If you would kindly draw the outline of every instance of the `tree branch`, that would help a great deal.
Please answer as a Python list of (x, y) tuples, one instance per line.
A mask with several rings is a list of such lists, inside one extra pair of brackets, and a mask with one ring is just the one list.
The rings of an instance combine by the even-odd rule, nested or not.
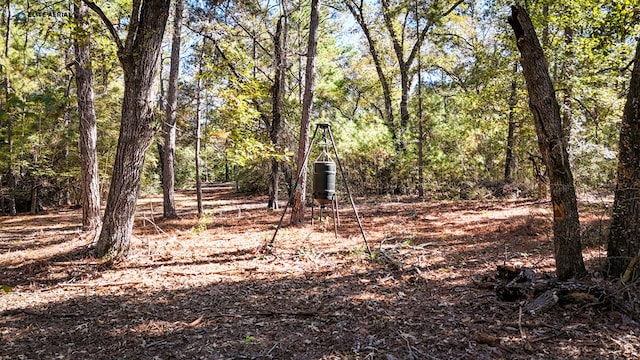
[(458, 34), (451, 33), (447, 33), (433, 32), (432, 35), (446, 37), (459, 39), (461, 42), (465, 43), (470, 50), (475, 50), (476, 47), (469, 40)]
[(464, 0), (458, 0), (457, 2), (450, 7), (447, 11), (442, 14), (442, 17), (446, 17), (447, 16), (457, 8), (460, 4), (464, 2)]
[(384, 22), (390, 34), (391, 39), (394, 50), (397, 58), (399, 62), (399, 68), (404, 69), (406, 63), (404, 60), (403, 48), (404, 46), (404, 33), (401, 40), (402, 44), (398, 39), (398, 37), (395, 31), (390, 13), (391, 11), (389, 3), (387, 0), (382, 0), (381, 2), (383, 9), (382, 8)]
[(124, 48), (121, 40), (115, 28), (111, 22), (106, 15), (99, 6), (92, 1), (86, 0), (81, 0), (101, 18), (111, 35), (118, 48), (118, 51), (121, 52)]
[[(411, 66), (417, 53), (420, 49), (424, 40), (429, 29), (434, 23), (434, 19), (428, 17), (427, 23), (421, 32), (406, 62), (407, 66)], [(451, 6), (448, 10), (442, 13), (441, 17), (446, 17), (452, 12), (461, 4), (466, 0), (459, 0)]]
[[(253, 40), (254, 40), (257, 46), (261, 49), (267, 54), (271, 55), (271, 52), (264, 47), (258, 40), (255, 36), (255, 34), (242, 24), (235, 16), (231, 16), (231, 17), (238, 26), (242, 30)], [(270, 33), (268, 34), (273, 37), (274, 35)]]
[[(232, 62), (228, 58), (221, 48), (219, 47), (218, 40), (211, 36), (205, 33), (201, 30), (198, 30), (193, 28), (187, 24), (182, 24), (193, 33), (203, 37), (205, 39), (211, 41), (214, 47), (214, 50), (218, 53), (232, 73), (239, 81), (247, 83), (248, 79), (240, 74)], [(257, 67), (257, 70), (265, 76), (270, 83), (273, 79), (261, 68)]]
[(445, 67), (435, 64), (434, 67), (442, 71), (443, 72), (450, 78), (459, 85), (461, 89), (462, 89), (466, 92), (468, 91), (464, 83), (461, 78), (445, 68)]

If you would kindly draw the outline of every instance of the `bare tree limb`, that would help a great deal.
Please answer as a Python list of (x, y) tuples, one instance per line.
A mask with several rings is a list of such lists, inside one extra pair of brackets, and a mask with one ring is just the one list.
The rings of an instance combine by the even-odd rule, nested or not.
[[(184, 25), (187, 29), (196, 34), (203, 37), (205, 39), (211, 41), (216, 51), (220, 56), (235, 77), (242, 82), (246, 82), (249, 80), (240, 74), (233, 63), (230, 61), (224, 52), (220, 47), (217, 39), (205, 33), (201, 30), (195, 29), (188, 25)], [(273, 82), (272, 78), (262, 69), (258, 67), (257, 70), (261, 73), (266, 77), (268, 81)]]
[(447, 16), (457, 8), (460, 4), (464, 2), (464, 0), (458, 0), (457, 2), (450, 7), (447, 11), (442, 14), (443, 17)]
[(118, 48), (119, 53), (124, 50), (124, 47), (116, 29), (103, 11), (97, 4), (92, 1), (88, 0), (81, 0), (101, 18), (114, 40)]

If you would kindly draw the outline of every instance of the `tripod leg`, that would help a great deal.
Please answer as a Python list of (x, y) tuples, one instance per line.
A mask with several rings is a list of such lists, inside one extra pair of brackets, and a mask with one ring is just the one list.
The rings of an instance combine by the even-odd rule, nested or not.
[(330, 127), (328, 127), (328, 130), (331, 140), (336, 157), (337, 163), (341, 173), (344, 185), (348, 195), (359, 227), (367, 250), (368, 256), (372, 256), (371, 249), (367, 240), (363, 227), (350, 191), (348, 185), (340, 160), (335, 143), (335, 141)]
[(333, 215), (334, 233), (337, 240), (338, 235), (337, 220), (337, 214), (336, 199), (334, 198), (331, 203), (332, 207)]
[(338, 201), (338, 197), (336, 192), (335, 199), (335, 206), (336, 210), (335, 213), (337, 222), (337, 226), (341, 226), (339, 214)]

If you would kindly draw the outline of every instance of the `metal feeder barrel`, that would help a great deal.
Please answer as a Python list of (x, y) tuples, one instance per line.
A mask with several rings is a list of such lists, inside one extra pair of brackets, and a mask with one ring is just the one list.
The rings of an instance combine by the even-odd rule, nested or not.
[(332, 161), (316, 161), (314, 164), (313, 191), (313, 197), (318, 204), (329, 204), (335, 199), (336, 173), (336, 164)]

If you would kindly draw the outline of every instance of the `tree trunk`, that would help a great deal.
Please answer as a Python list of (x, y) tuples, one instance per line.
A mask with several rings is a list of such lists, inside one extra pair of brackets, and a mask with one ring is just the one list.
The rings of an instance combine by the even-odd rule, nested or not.
[(30, 213), (35, 216), (38, 212), (38, 179), (35, 179), (36, 182), (33, 185), (31, 189), (31, 204), (30, 209), (31, 207)]
[(617, 277), (624, 273), (632, 258), (640, 252), (640, 106), (640, 41), (636, 48), (635, 60), (621, 126), (619, 144), (619, 156), (617, 172), (617, 180), (612, 217), (612, 222), (608, 242), (608, 269), (610, 276)]
[(176, 140), (177, 100), (178, 84), (178, 80), (180, 60), (181, 26), (182, 22), (183, 4), (182, 0), (176, 0), (175, 5), (170, 68), (166, 112), (166, 120), (163, 125), (164, 139), (164, 148), (162, 185), (163, 189), (163, 215), (165, 219), (177, 218), (174, 197), (175, 177), (174, 168)]
[[(8, 53), (9, 45), (10, 21), (10, 0), (7, 0), (6, 5), (6, 10), (3, 11), (7, 13), (7, 19), (3, 18), (2, 21), (6, 23), (4, 42), (5, 40), (3, 55), (6, 57)], [(4, 216), (6, 214), (5, 205), (5, 196), (3, 180), (3, 174), (0, 170), (0, 215)], [(5, 115), (8, 108), (8, 84), (7, 80), (8, 76), (8, 70), (5, 69), (5, 72), (3, 72), (3, 77), (4, 85), (3, 90), (5, 97), (4, 96), (3, 110), (5, 111)], [(0, 128), (5, 127), (1, 117), (0, 119)], [(4, 143), (4, 139), (0, 138), (0, 142)]]
[[(9, 188), (8, 201), (8, 211), (11, 216), (15, 216), (17, 214), (15, 196), (16, 198), (16, 188), (17, 184), (16, 177), (13, 166), (13, 122), (10, 105), (11, 89), (10, 71), (9, 66), (4, 66), (4, 90), (5, 96), (4, 109), (6, 118), (8, 151), (8, 161), (7, 184)], [(6, 20), (4, 58), (7, 59), (9, 58), (11, 23), (13, 21), (11, 13), (11, 1), (7, 0), (6, 12), (7, 16)]]
[(514, 165), (515, 129), (516, 131), (517, 125), (515, 118), (515, 108), (517, 104), (517, 82), (515, 78), (518, 68), (517, 61), (514, 65), (514, 77), (511, 86), (511, 91), (509, 101), (508, 128), (506, 152), (505, 157), (504, 178), (504, 182), (508, 183), (512, 181), (512, 172)]
[(201, 130), (201, 120), (200, 116), (201, 110), (201, 98), (202, 60), (202, 55), (200, 58), (197, 81), (196, 96), (196, 115), (195, 119), (196, 125), (195, 163), (196, 177), (196, 186), (197, 208), (198, 219), (202, 217), (204, 213), (203, 204), (202, 186), (200, 170), (201, 166), (200, 161)]
[(3, 216), (6, 214), (5, 205), (5, 198), (3, 182), (3, 176), (0, 172), (0, 215)]
[(79, 118), (79, 145), (81, 164), (81, 178), (83, 218), (82, 225), (84, 231), (90, 231), (98, 229), (101, 225), (100, 212), (100, 195), (97, 150), (97, 123), (94, 106), (93, 77), (90, 59), (90, 40), (86, 22), (88, 11), (86, 4), (80, 2), (74, 4), (74, 13), (77, 30), (75, 34), (74, 50), (75, 56), (76, 87)]
[[(286, 40), (286, 34), (285, 15), (282, 15), (278, 21), (276, 32), (274, 38), (274, 63), (275, 69), (274, 82), (272, 88), (272, 119), (270, 131), (270, 140), (276, 149), (279, 145), (279, 141), (283, 118), (286, 71), (286, 56), (285, 52)], [(279, 165), (279, 161), (275, 158), (271, 160), (271, 168), (269, 182), (269, 192), (268, 209), (278, 209)]]
[(294, 194), (291, 217), (291, 225), (302, 225), (304, 221), (304, 215), (307, 175), (307, 167), (305, 161), (308, 144), (309, 140), (311, 124), (310, 118), (313, 104), (314, 90), (315, 66), (315, 60), (317, 49), (317, 30), (319, 25), (318, 0), (312, 0), (311, 7), (307, 53), (307, 57), (305, 75), (305, 83), (299, 141), (298, 154), (297, 158), (298, 186), (293, 190)]
[[(38, 189), (40, 182), (40, 176), (34, 173), (31, 180), (32, 181), (31, 188), (31, 208), (30, 212), (32, 215), (36, 215), (38, 211)], [(33, 163), (37, 168), (39, 164), (40, 154), (40, 136), (37, 136), (32, 154), (33, 158)], [(42, 128), (40, 119), (37, 124), (36, 131), (37, 134), (41, 134)]]
[[(63, 115), (62, 114), (64, 128), (67, 129), (67, 135), (73, 131), (68, 127), (71, 123), (72, 111), (71, 105), (69, 100), (70, 98), (72, 84), (75, 80), (75, 74), (72, 70), (67, 73), (67, 85), (64, 96), (65, 98), (65, 103)], [(69, 206), (71, 203), (71, 190), (77, 182), (70, 178), (69, 178), (65, 180), (65, 186), (58, 194), (58, 200), (57, 202), (59, 206)], [(70, 167), (69, 159), (70, 151), (70, 145), (68, 139), (66, 142), (65, 140), (62, 160), (66, 167)], [(72, 55), (72, 51), (75, 51), (75, 43), (72, 50), (72, 48), (70, 48), (65, 51), (65, 63), (70, 63), (71, 61), (75, 61), (75, 54)], [(75, 4), (74, 7), (74, 14), (75, 12)], [(99, 215), (98, 218), (100, 220)]]
[[(417, 88), (418, 104), (417, 108), (418, 126), (418, 157), (417, 161), (418, 171), (418, 183), (417, 190), (419, 199), (424, 199), (424, 139), (423, 116), (422, 80), (422, 58), (420, 49), (418, 49), (417, 56)], [(419, 9), (417, 0), (414, 1), (416, 15), (418, 13)], [(420, 32), (418, 27), (416, 27), (416, 36), (419, 37)]]
[(10, 159), (9, 168), (7, 175), (7, 184), (9, 189), (8, 200), (8, 211), (10, 216), (17, 216), (16, 203), (16, 194), (17, 182), (16, 175), (13, 168), (12, 149), (13, 145), (12, 136), (12, 127), (11, 122), (9, 119), (8, 127), (9, 149), (10, 147), (9, 155)]
[(123, 68), (125, 89), (124, 94), (120, 130), (109, 194), (107, 200), (102, 230), (96, 246), (96, 256), (112, 260), (127, 256), (133, 228), (135, 209), (143, 167), (145, 154), (153, 134), (153, 91), (154, 77), (157, 73), (159, 54), (169, 11), (170, 0), (134, 0), (131, 21), (125, 44), (121, 43), (117, 32), (102, 10), (89, 0), (84, 2), (100, 15), (118, 46), (119, 59)]
[(408, 129), (410, 119), (409, 104), (409, 94), (410, 86), (409, 73), (409, 69), (410, 65), (406, 63), (400, 66), (401, 76), (401, 89), (400, 112), (400, 133), (399, 135), (400, 149), (404, 150), (406, 146), (405, 143), (405, 134)]
[(163, 179), (164, 173), (163, 175), (164, 159), (164, 146), (162, 142), (156, 141), (156, 146), (158, 154), (159, 162), (158, 167), (158, 171), (160, 179), (160, 183), (162, 184), (163, 183)]
[(509, 18), (509, 22), (515, 33), (517, 44), (522, 56), (521, 61), (529, 95), (530, 101), (529, 105), (534, 117), (539, 147), (549, 174), (551, 195), (554, 215), (554, 251), (556, 263), (556, 272), (559, 279), (563, 280), (582, 275), (586, 273), (582, 256), (577, 202), (569, 160), (565, 145), (560, 110), (549, 74), (546, 60), (530, 19), (524, 8), (517, 6), (512, 6), (512, 13)]
[(402, 35), (402, 43), (398, 38), (395, 29), (388, 0), (383, 0), (381, 3), (383, 8), (382, 11), (385, 24), (393, 45), (394, 51), (400, 72), (401, 82), (400, 118), (400, 126), (395, 130), (396, 136), (396, 149), (400, 152), (404, 152), (406, 146), (404, 136), (409, 120), (408, 97), (409, 85), (409, 76), (408, 71), (411, 64), (405, 61), (404, 50), (404, 32)]
[[(195, 156), (196, 182), (197, 211), (198, 218), (202, 217), (204, 213), (203, 204), (203, 195), (202, 190), (201, 171), (200, 151), (201, 137), (201, 130), (199, 110), (199, 103), (198, 106), (198, 111), (196, 117), (196, 135)], [(198, 99), (198, 103), (200, 102)]]

